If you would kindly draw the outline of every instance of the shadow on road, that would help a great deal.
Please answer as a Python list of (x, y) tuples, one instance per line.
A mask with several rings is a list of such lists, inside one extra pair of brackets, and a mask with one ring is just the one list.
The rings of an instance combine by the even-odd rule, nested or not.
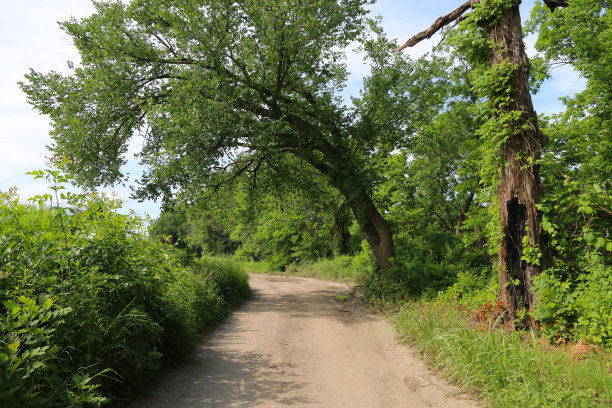
[[(252, 332), (259, 332), (260, 328), (256, 326), (245, 326), (244, 321), (257, 319), (258, 314), (262, 320), (281, 315), (290, 320), (317, 319), (322, 318), (335, 320), (343, 323), (374, 319), (361, 308), (357, 311), (350, 304), (337, 302), (335, 296), (348, 293), (345, 288), (339, 286), (326, 289), (298, 290), (294, 292), (272, 293), (268, 290), (253, 288), (251, 297), (206, 341), (192, 355), (165, 372), (149, 394), (124, 405), (113, 405), (134, 408), (159, 408), (224, 407), (281, 406), (316, 406), (318, 401), (296, 396), (301, 394), (299, 390), (309, 385), (299, 374), (299, 369), (284, 361), (281, 367), (279, 361), (270, 355), (254, 351), (244, 352), (243, 345)], [(260, 341), (270, 343), (274, 342), (274, 332), (268, 337), (264, 336)], [(296, 288), (302, 286), (296, 278)], [(283, 278), (283, 283), (291, 279)]]

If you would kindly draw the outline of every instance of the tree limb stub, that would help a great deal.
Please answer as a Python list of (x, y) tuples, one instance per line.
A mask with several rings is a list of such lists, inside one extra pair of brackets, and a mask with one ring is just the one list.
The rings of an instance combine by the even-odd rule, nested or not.
[(411, 38), (402, 46), (393, 50), (393, 52), (398, 52), (408, 47), (412, 47), (422, 41), (430, 38), (443, 27), (460, 18), (468, 9), (472, 8), (473, 4), (481, 2), (479, 0), (468, 0), (463, 4), (452, 12), (444, 16), (440, 17), (427, 29), (415, 35)]
[(544, 2), (553, 13), (556, 7), (566, 7), (569, 5), (568, 1), (564, 0), (544, 0)]

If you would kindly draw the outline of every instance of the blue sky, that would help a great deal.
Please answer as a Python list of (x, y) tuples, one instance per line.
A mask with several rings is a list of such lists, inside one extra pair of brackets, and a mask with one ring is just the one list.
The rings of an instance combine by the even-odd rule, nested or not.
[[(84, 17), (94, 12), (90, 0), (28, 0), (20, 2), (4, 2), (0, 21), (0, 192), (16, 185), (23, 199), (46, 191), (45, 184), (24, 174), (29, 171), (46, 168), (45, 156), (49, 154), (45, 146), (50, 143), (48, 118), (40, 115), (25, 102), (25, 96), (17, 86), (30, 67), (42, 72), (52, 70), (68, 72), (66, 61), (79, 62), (78, 55), (69, 37), (58, 28), (57, 21), (64, 21), (71, 16)], [(370, 8), (374, 15), (382, 15), (382, 24), (389, 37), (398, 39), (401, 44), (412, 35), (426, 28), (438, 17), (451, 11), (460, 4), (463, 0), (445, 0), (433, 2), (429, 0), (380, 0)], [(539, 94), (534, 96), (535, 109), (539, 113), (554, 113), (564, 109), (558, 97), (574, 94), (583, 88), (585, 81), (568, 67), (556, 69), (553, 73), (553, 78), (543, 85)], [(129, 188), (120, 186), (105, 192), (113, 192), (126, 201), (124, 207), (141, 215), (148, 214), (154, 217), (159, 214), (159, 204), (154, 202), (139, 203), (129, 199)], [(362, 78), (368, 71), (358, 55), (351, 54), (348, 59), (349, 69), (353, 74), (347, 88), (353, 95), (357, 95)], [(440, 41), (437, 36), (405, 51), (414, 57), (421, 56)], [(136, 138), (128, 153), (128, 172), (137, 175), (139, 171), (137, 163), (131, 156), (139, 149)], [(533, 0), (523, 1), (521, 11), (524, 19), (528, 16)], [(528, 54), (533, 55), (533, 38), (527, 38)]]

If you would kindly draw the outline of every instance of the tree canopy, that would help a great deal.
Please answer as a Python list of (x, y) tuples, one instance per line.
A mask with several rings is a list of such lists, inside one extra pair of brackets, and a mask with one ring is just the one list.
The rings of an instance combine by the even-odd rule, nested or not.
[[(82, 66), (68, 76), (53, 72), (46, 74), (31, 71), (22, 86), (33, 106), (51, 117), (54, 155), (70, 157), (69, 170), (86, 186), (115, 182), (123, 177), (121, 170), (129, 139), (139, 132), (144, 141), (140, 157), (147, 169), (137, 194), (141, 197), (172, 197), (177, 189), (197, 195), (247, 173), (255, 177), (262, 165), (274, 167), (280, 156), (288, 154), (299, 158), (327, 177), (329, 181), (346, 198), (381, 266), (388, 266), (395, 252), (389, 228), (370, 197), (374, 181), (369, 158), (392, 151), (414, 129), (413, 123), (432, 111), (431, 104), (422, 102), (437, 90), (427, 64), (388, 54), (389, 42), (379, 33), (377, 41), (366, 38), (365, 0), (326, 0), (315, 3), (303, 1), (183, 1), (139, 0), (128, 3), (96, 2), (97, 13), (86, 19), (63, 22), (62, 27), (73, 39), (82, 57)], [(339, 94), (348, 78), (342, 52), (353, 42), (361, 42), (374, 61), (374, 73), (355, 109), (347, 108)]]
[[(143, 139), (139, 157), (146, 169), (135, 192), (141, 198), (163, 197), (168, 209), (155, 224), (154, 236), (170, 235), (200, 252), (227, 253), (250, 260), (266, 259), (277, 268), (342, 253), (358, 254), (362, 237), (383, 273), (369, 283), (384, 296), (390, 288), (402, 288), (409, 294), (472, 296), (482, 299), (497, 293), (509, 318), (518, 327), (542, 322), (559, 338), (573, 330), (592, 337), (608, 319), (593, 308), (611, 303), (606, 290), (611, 272), (610, 131), (610, 18), (607, 0), (538, 1), (526, 29), (537, 34), (538, 58), (526, 58), (518, 0), (467, 1), (406, 42), (409, 47), (443, 29), (443, 41), (430, 55), (414, 61), (400, 53), (389, 52), (398, 46), (386, 37), (376, 20), (367, 19), (365, 0), (284, 1), (135, 0), (126, 4), (114, 1), (97, 3), (94, 16), (62, 23), (62, 28), (72, 37), (83, 59), (70, 75), (31, 71), (21, 85), (32, 105), (52, 119), (53, 155), (68, 158), (68, 169), (82, 185), (91, 187), (123, 180), (122, 167), (130, 138)], [(568, 110), (549, 118), (536, 115), (530, 97), (557, 64), (571, 64), (588, 80), (586, 90), (564, 100)], [(348, 75), (343, 53), (350, 47), (359, 47), (371, 67), (360, 92), (348, 102), (342, 98)], [(371, 263), (366, 252), (357, 255)], [(606, 344), (611, 335), (596, 341)]]

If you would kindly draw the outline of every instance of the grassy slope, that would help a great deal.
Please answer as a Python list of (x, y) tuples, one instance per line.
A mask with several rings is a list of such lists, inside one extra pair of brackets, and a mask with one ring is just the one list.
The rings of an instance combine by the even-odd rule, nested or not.
[(417, 303), (406, 304), (392, 319), (401, 338), (417, 347), (431, 364), (454, 382), (483, 396), (490, 406), (499, 407), (612, 407), (612, 362), (609, 354), (589, 352), (592, 348), (580, 345), (566, 348), (552, 347), (537, 339), (533, 333), (503, 332), (492, 329), (490, 325), (474, 325), (451, 305), (440, 303)]

